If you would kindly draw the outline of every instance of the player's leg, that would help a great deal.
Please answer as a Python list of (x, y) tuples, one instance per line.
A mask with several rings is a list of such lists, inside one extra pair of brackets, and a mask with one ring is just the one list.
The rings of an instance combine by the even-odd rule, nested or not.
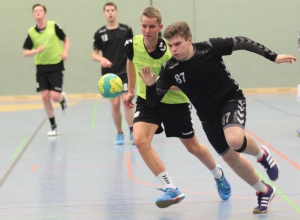
[[(133, 122), (134, 112), (134, 108), (129, 108), (124, 106), (124, 112), (126, 121), (129, 128), (129, 132), (130, 132), (129, 138), (132, 144), (134, 144), (133, 135)], [(123, 100), (123, 98), (126, 94), (127, 93), (122, 93), (121, 96), (121, 100)]]
[(271, 156), (269, 151), (264, 145), (261, 149), (257, 144), (249, 135), (245, 135), (244, 130), (246, 119), (246, 105), (245, 100), (234, 100), (225, 107), (223, 111), (223, 116), (222, 120), (223, 124), (225, 137), (228, 145), (232, 148), (238, 152), (248, 154), (256, 157), (257, 161), (265, 168), (270, 179), (274, 181), (278, 178), (279, 174), (279, 167), (275, 160)]
[(134, 133), (134, 142), (138, 150), (144, 161), (148, 167), (161, 183), (164, 188), (158, 190), (163, 190), (164, 194), (156, 200), (156, 205), (161, 208), (165, 208), (171, 205), (180, 202), (184, 198), (184, 194), (181, 193), (179, 189), (176, 188), (161, 159), (154, 149), (151, 147), (151, 142), (155, 133), (157, 134), (162, 132), (163, 130), (160, 125), (162, 120), (158, 116), (158, 108), (150, 108), (145, 101), (145, 105), (137, 105), (135, 114), (133, 127)]
[(191, 110), (190, 106), (187, 102), (186, 104), (174, 105), (169, 105), (165, 108), (163, 120), (165, 130), (167, 137), (179, 137), (181, 141), (189, 152), (198, 158), (212, 173), (214, 178), (217, 185), (219, 196), (224, 200), (230, 199), (231, 194), (231, 189), (230, 185), (226, 179), (224, 175), (223, 171), (221, 167), (217, 165), (214, 159), (208, 149), (204, 145), (200, 144), (194, 132), (194, 130), (191, 115)]
[(117, 98), (110, 99), (111, 103), (111, 112), (114, 124), (117, 130), (117, 138), (115, 142), (115, 144), (120, 145), (124, 144), (124, 136), (122, 128), (122, 116), (120, 106), (120, 97), (115, 97)]
[[(128, 108), (124, 106), (125, 119), (126, 119), (129, 129), (129, 138), (132, 144), (134, 144), (134, 140), (133, 126), (134, 108)], [(121, 79), (123, 84), (123, 93), (121, 95), (121, 102), (127, 93), (128, 91), (128, 78), (127, 73), (123, 73), (118, 75)]]
[(68, 107), (67, 98), (66, 94), (67, 93), (63, 92), (63, 72), (61, 71), (54, 71), (56, 72), (49, 73), (48, 79), (50, 83), (51, 88), (50, 86), (51, 94), (50, 92), (51, 98), (54, 102), (59, 102), (61, 106), (61, 108), (64, 114), (65, 114), (66, 111)]
[(207, 147), (199, 143), (195, 135), (194, 136), (194, 137), (186, 139), (180, 138), (181, 141), (190, 153), (197, 157), (211, 172), (215, 180), (217, 187), (219, 196), (224, 200), (228, 200), (230, 198), (231, 194), (231, 187), (224, 174), (223, 170), (220, 165), (217, 165), (212, 155), (208, 149), (207, 148)]
[[(260, 151), (260, 150), (256, 143), (250, 138), (249, 144), (245, 135), (244, 134), (244, 129), (246, 118), (246, 104), (244, 100), (236, 100), (229, 103), (228, 105), (224, 107), (222, 115), (222, 121), (224, 132), (224, 137), (227, 143), (230, 147), (227, 152), (220, 152), (224, 160), (234, 171), (235, 173), (256, 190), (258, 198), (258, 206), (254, 208), (253, 212), (258, 213), (266, 213), (269, 209), (271, 200), (272, 200), (276, 193), (276, 189), (265, 183), (262, 180), (255, 171), (253, 165), (244, 157), (239, 153), (245, 152), (252, 155), (257, 155)], [(219, 128), (218, 133), (222, 140), (222, 136), (220, 133)]]
[(54, 110), (51, 102), (51, 98), (50, 91), (51, 87), (50, 83), (48, 79), (48, 75), (47, 74), (42, 72), (38, 72), (36, 75), (37, 91), (38, 92), (40, 92), (43, 103), (44, 108), (50, 123), (51, 129), (47, 134), (49, 136), (54, 136), (58, 134), (57, 125), (55, 121)]

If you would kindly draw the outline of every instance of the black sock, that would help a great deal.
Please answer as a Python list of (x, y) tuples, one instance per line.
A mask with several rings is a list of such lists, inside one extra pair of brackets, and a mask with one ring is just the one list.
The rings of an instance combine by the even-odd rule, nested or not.
[(55, 122), (55, 117), (51, 117), (53, 118), (49, 118), (49, 119), (51, 126), (52, 130), (56, 128), (57, 126)]
[(133, 126), (131, 126), (130, 128), (129, 126), (130, 133), (133, 132)]

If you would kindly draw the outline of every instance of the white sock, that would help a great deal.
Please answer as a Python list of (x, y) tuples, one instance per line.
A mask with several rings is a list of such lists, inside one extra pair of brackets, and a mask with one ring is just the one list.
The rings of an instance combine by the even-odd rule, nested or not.
[(171, 188), (176, 189), (176, 188), (171, 179), (167, 171), (163, 171), (165, 172), (160, 173), (157, 177), (159, 181), (163, 184), (164, 188)]
[(261, 159), (264, 153), (264, 152), (260, 147), (260, 150), (258, 154), (256, 155), (255, 156), (257, 160)]
[(266, 184), (262, 179), (261, 177), (258, 182), (254, 185), (252, 187), (258, 192), (266, 192), (267, 190), (267, 186)]
[(215, 179), (220, 179), (222, 175), (222, 171), (216, 166), (213, 170), (210, 170), (213, 175)]

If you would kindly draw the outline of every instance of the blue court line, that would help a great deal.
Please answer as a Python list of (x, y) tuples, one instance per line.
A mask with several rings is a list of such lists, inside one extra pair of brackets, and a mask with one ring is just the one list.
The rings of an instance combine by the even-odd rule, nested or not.
[(278, 110), (277, 111), (282, 113), (291, 117), (294, 117), (295, 115), (289, 113), (282, 110), (271, 105), (257, 99), (255, 99), (256, 101), (269, 107), (272, 109)]
[(16, 157), (23, 147), (27, 141), (28, 139), (28, 137), (26, 137), (21, 143), (18, 147), (14, 152), (11, 157), (14, 158)]
[(276, 195), (277, 194), (280, 195), (284, 201), (290, 205), (294, 210), (300, 214), (300, 208), (287, 196), (280, 190), (267, 178), (256, 169), (255, 170), (263, 180), (265, 182), (273, 187), (275, 187), (277, 191)]

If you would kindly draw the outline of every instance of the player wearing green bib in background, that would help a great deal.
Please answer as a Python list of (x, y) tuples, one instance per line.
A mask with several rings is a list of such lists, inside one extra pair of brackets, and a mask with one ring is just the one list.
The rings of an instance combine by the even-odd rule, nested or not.
[[(68, 58), (69, 40), (59, 25), (53, 21), (46, 21), (46, 6), (39, 4), (35, 4), (32, 8), (34, 18), (36, 22), (36, 25), (28, 30), (28, 35), (23, 46), (23, 55), (26, 57), (30, 57), (35, 56), (35, 63), (37, 71), (36, 73), (37, 91), (41, 93), (41, 95), (46, 113), (49, 119), (51, 126), (51, 130), (46, 134), (49, 136), (54, 136), (58, 135), (58, 129), (55, 120), (53, 107), (51, 102), (51, 98), (55, 102), (59, 102), (64, 113), (68, 106), (67, 103), (66, 95), (62, 88), (63, 82), (64, 61)], [(64, 43), (64, 48), (61, 44), (62, 40)]]

